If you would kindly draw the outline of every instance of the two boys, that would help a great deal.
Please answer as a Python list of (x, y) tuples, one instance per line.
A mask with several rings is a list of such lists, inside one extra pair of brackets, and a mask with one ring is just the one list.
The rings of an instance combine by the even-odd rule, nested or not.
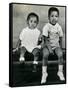
[(19, 38), (18, 44), (16, 49), (17, 51), (20, 46), (20, 56), (19, 60), (21, 61), (25, 61), (24, 55), (26, 51), (27, 51), (33, 54), (34, 56), (34, 62), (32, 63), (37, 64), (38, 64), (37, 60), (38, 58), (38, 54), (41, 48), (42, 48), (43, 55), (42, 62), (42, 73), (41, 84), (47, 83), (46, 82), (48, 74), (47, 71), (47, 66), (48, 58), (49, 54), (53, 54), (55, 52), (58, 57), (59, 64), (58, 65), (58, 71), (57, 75), (59, 76), (60, 80), (65, 80), (63, 73), (63, 56), (59, 41), (61, 42), (61, 40), (63, 36), (62, 28), (61, 27), (58, 23), (59, 14), (59, 10), (57, 8), (53, 7), (51, 7), (48, 12), (48, 16), (49, 22), (43, 27), (42, 36), (42, 42), (39, 46), (38, 43), (40, 36), (40, 32), (37, 28), (38, 22), (39, 22), (39, 18), (37, 14), (33, 13), (30, 13), (27, 18), (27, 24), (28, 26), (22, 30), (22, 31)]

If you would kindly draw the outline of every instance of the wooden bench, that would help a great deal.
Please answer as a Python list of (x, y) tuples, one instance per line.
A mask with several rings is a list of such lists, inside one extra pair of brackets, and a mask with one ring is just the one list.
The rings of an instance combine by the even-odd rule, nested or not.
[[(13, 53), (13, 64), (21, 64), (24, 63), (19, 61), (20, 53), (21, 52), (15, 52), (17, 53)], [(49, 55), (48, 62), (48, 64), (58, 64), (58, 59), (56, 55)], [(25, 58), (25, 64), (33, 64), (33, 55), (31, 54), (26, 53)], [(67, 50), (63, 49), (63, 56), (64, 62), (63, 63), (67, 62), (66, 61), (66, 51)], [(38, 61), (39, 66), (41, 63), (42, 65), (42, 55), (40, 55)]]

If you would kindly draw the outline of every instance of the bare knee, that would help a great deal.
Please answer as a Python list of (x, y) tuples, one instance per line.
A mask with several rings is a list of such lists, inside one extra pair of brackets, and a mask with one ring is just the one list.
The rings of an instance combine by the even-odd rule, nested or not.
[(20, 49), (20, 53), (23, 54), (27, 51), (25, 47), (21, 47)]
[(60, 52), (57, 54), (58, 58), (61, 58), (63, 56), (62, 52)]
[(47, 48), (44, 48), (43, 51), (43, 58), (47, 58), (49, 56), (49, 52)]
[(60, 47), (59, 47), (55, 49), (55, 52), (59, 59), (60, 58), (64, 55), (63, 54), (62, 51)]
[(34, 56), (38, 56), (39, 54), (39, 50), (40, 49), (36, 48), (32, 51), (32, 53)]

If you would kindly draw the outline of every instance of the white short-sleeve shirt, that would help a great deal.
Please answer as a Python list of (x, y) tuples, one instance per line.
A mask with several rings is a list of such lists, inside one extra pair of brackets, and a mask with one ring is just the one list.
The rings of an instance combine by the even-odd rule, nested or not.
[(40, 32), (37, 28), (33, 29), (31, 29), (27, 27), (25, 28), (24, 28), (20, 34), (19, 39), (20, 37), (21, 42), (21, 46), (23, 46), (30, 52), (32, 52), (33, 49), (36, 48), (38, 41), (38, 37), (39, 39)]
[(59, 47), (59, 37), (63, 37), (63, 32), (61, 27), (57, 22), (56, 25), (53, 25), (49, 23), (47, 23), (43, 28), (42, 36), (43, 35), (47, 37), (48, 37), (49, 42), (52, 48), (53, 49), (57, 47)]

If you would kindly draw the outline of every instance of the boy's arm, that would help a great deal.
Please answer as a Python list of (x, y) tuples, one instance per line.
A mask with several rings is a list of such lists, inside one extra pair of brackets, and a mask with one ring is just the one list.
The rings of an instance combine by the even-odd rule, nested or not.
[(63, 35), (63, 31), (61, 26), (59, 26), (58, 30), (59, 28), (59, 33), (58, 31), (59, 35), (59, 43), (62, 49), (62, 41)]
[(42, 40), (41, 47), (44, 48), (46, 46), (51, 54), (52, 53), (53, 53), (52, 49), (47, 39), (49, 39), (47, 37), (43, 36), (42, 35)]
[(41, 36), (38, 40), (37, 46), (38, 45), (37, 47), (41, 46), (39, 47), (42, 48), (43, 48), (45, 43), (44, 42), (45, 37), (43, 36)]
[(17, 43), (16, 48), (12, 51), (15, 52), (19, 49), (21, 44), (21, 40), (19, 39)]
[(21, 44), (21, 40), (19, 39), (17, 43), (16, 48), (19, 48)]
[(59, 43), (62, 49), (62, 37), (59, 38)]
[(39, 36), (37, 45), (40, 45), (42, 41), (41, 38), (42, 38), (41, 33)]
[(47, 37), (43, 35), (42, 34), (41, 42), (42, 40), (41, 45), (41, 46), (43, 49), (46, 45), (47, 47)]
[(42, 35), (41, 39), (42, 43), (41, 41), (41, 47), (43, 48), (45, 44), (45, 37), (46, 36)]

